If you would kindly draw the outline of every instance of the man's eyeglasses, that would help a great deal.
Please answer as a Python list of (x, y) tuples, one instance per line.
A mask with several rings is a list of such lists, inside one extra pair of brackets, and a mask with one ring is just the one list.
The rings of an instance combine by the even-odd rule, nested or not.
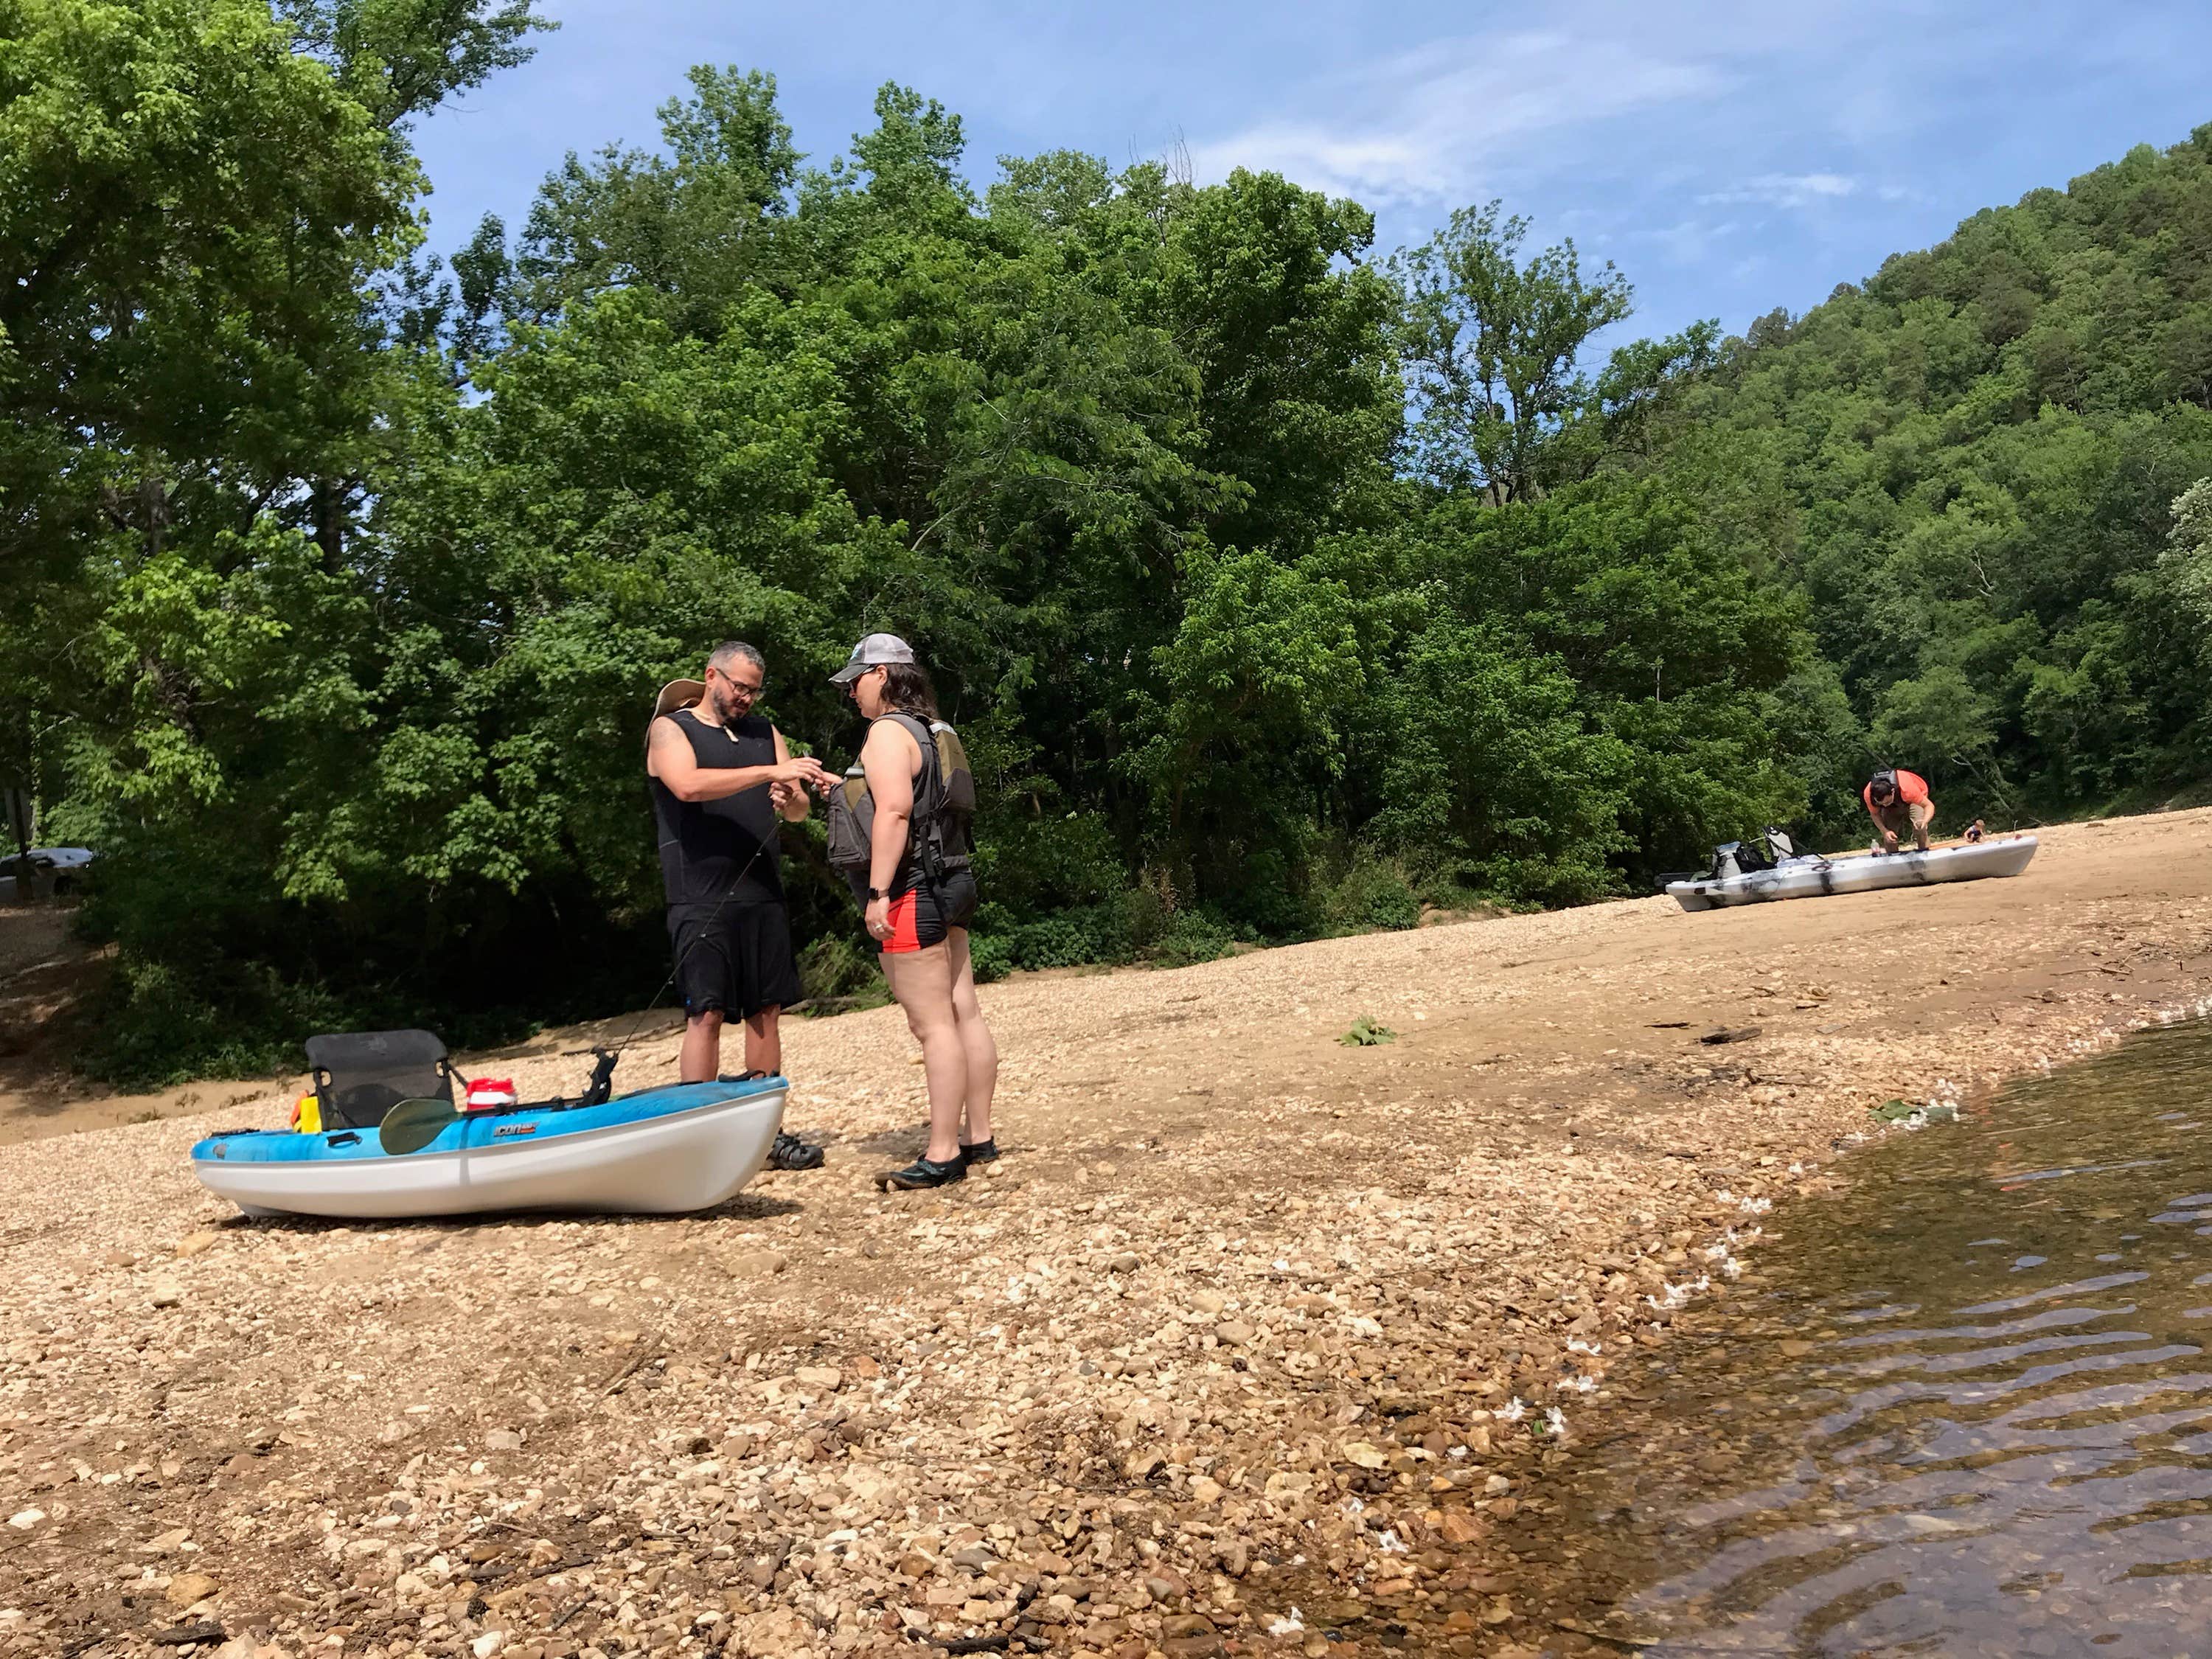
[(718, 668), (708, 671), (724, 681), (732, 691), (741, 696), (749, 701), (757, 699), (764, 693), (765, 681), (749, 683), (738, 680)]

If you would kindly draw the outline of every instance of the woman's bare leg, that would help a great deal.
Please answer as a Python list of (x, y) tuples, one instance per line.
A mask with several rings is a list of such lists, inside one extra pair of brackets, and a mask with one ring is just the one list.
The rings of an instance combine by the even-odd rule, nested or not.
[(983, 1018), (974, 980), (968, 929), (950, 929), (945, 944), (952, 967), (951, 998), (965, 1060), (964, 1132), (961, 1138), (965, 1144), (976, 1145), (994, 1139), (992, 1112), (999, 1060), (994, 1036)]
[(922, 1049), (929, 1104), (929, 1140), (926, 1156), (933, 1164), (957, 1160), (959, 1155), (959, 1127), (969, 1081), (967, 1058), (954, 1006), (952, 963), (948, 944), (942, 943), (917, 951), (885, 953), (880, 958), (890, 988)]

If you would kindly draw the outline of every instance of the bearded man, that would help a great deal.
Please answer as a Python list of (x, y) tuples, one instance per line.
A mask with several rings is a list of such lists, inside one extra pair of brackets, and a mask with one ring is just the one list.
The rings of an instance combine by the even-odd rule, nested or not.
[(825, 789), (836, 781), (817, 761), (792, 756), (783, 734), (753, 710), (766, 689), (765, 658), (750, 644), (731, 640), (710, 653), (702, 681), (677, 681), (663, 690), (649, 731), (647, 765), (655, 813), (671, 939), (688, 1024), (680, 1054), (683, 1082), (712, 1080), (719, 1075), (721, 1027), (732, 1016), (744, 1023), (746, 1071), (781, 1074), (781, 1010), (801, 996), (780, 864), (777, 818), (797, 823), (809, 816), (809, 788)]

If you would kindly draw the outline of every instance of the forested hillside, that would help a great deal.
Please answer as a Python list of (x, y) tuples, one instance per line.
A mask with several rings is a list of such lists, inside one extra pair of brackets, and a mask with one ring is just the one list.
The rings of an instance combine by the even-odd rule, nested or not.
[(1856, 745), (1926, 772), (1954, 799), (2006, 823), (2150, 805), (2212, 777), (2212, 669), (2203, 616), (2178, 605), (2168, 550), (2176, 496), (2212, 471), (2212, 127), (2162, 155), (2147, 147), (2058, 189), (1976, 215), (1937, 248), (1893, 258), (1871, 278), (1795, 320), (1778, 313), (1756, 323), (1692, 399), (1670, 471), (1705, 481), (1694, 488), (1711, 520), (1735, 525), (1806, 601), (1804, 614), (1848, 696), (1854, 718), (1824, 717), (1845, 770)]
[[(657, 143), (571, 156), (510, 228), (490, 220), (447, 265), (423, 253), (409, 120), (528, 52), (529, 4), (392, 7), (368, 0), (0, 0), (0, 769), (38, 793), (43, 836), (100, 850), (85, 926), (117, 951), (94, 1066), (132, 1077), (260, 1064), (317, 1024), (421, 1019), (461, 1038), (634, 1003), (665, 967), (641, 748), (653, 690), (731, 635), (767, 653), (769, 711), (794, 740), (842, 763), (860, 733), (823, 678), (870, 628), (915, 640), (975, 755), (986, 805), (979, 965), (1195, 959), (1247, 940), (1413, 922), (1425, 902), (1565, 903), (1627, 890), (1771, 819), (1850, 836), (1856, 783), (1877, 756), (1929, 773), (1954, 823), (1970, 808), (2007, 822), (2154, 800), (2207, 777), (2203, 557), (2173, 538), (2173, 500), (2212, 465), (2212, 129), (1971, 222), (1807, 315), (1591, 352), (1632, 310), (1628, 283), (1474, 207), (1422, 247), (1382, 258), (1360, 206), (1241, 171), (1216, 185), (1066, 153), (977, 167), (953, 112), (896, 86), (842, 155), (803, 157), (765, 74), (702, 69), (664, 110)], [(867, 972), (850, 913), (804, 836), (792, 844), (811, 990), (834, 994)]]

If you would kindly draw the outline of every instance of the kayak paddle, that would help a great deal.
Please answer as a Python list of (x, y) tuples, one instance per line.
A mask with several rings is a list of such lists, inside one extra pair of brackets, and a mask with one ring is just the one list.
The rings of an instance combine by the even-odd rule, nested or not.
[(431, 1098), (404, 1100), (388, 1109), (379, 1127), (380, 1150), (390, 1155), (406, 1155), (423, 1149), (460, 1116), (459, 1109), (451, 1101)]

